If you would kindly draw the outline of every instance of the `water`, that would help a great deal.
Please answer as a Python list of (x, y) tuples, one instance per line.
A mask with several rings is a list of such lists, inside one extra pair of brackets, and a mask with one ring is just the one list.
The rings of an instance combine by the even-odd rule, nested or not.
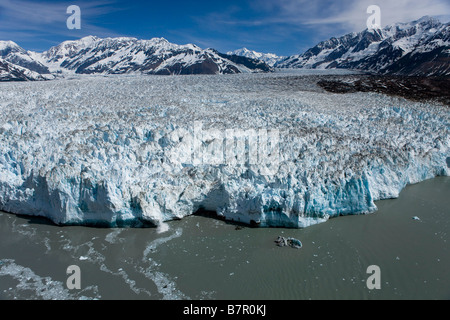
[[(80, 227), (59, 227), (49, 224), (45, 220), (0, 213), (0, 299), (228, 299), (268, 300), (315, 299), (450, 299), (449, 253), (450, 207), (450, 177), (441, 177), (407, 187), (398, 199), (378, 202), (379, 211), (372, 215), (339, 217), (326, 223), (301, 230), (240, 228), (212, 218), (196, 216), (168, 223), (168, 231), (152, 229), (100, 229)], [(81, 290), (68, 290), (66, 268), (71, 265), (79, 265), (81, 272)], [(367, 268), (372, 265), (380, 266), (381, 273), (381, 290), (367, 289)], [(278, 248), (273, 241), (280, 235), (301, 239), (303, 249)]]

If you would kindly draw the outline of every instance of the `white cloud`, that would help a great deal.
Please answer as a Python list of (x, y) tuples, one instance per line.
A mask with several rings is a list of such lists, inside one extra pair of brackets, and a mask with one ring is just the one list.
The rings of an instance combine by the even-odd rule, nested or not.
[(381, 25), (385, 26), (400, 22), (409, 22), (419, 19), (424, 16), (430, 16), (438, 18), (442, 22), (450, 22), (450, 0), (444, 0), (319, 0), (315, 1), (307, 0), (250, 0), (253, 12), (247, 20), (235, 19), (233, 15), (220, 15), (210, 20), (212, 24), (218, 21), (225, 25), (235, 25), (243, 27), (263, 26), (270, 27), (274, 30), (279, 30), (278, 34), (286, 39), (290, 39), (292, 34), (303, 34), (307, 33), (310, 40), (319, 42), (333, 36), (337, 37), (352, 32), (358, 32), (367, 28), (367, 20), (372, 15), (367, 13), (367, 8), (372, 5), (378, 5), (381, 10)]
[(248, 33), (246, 29), (250, 29), (254, 27), (266, 27), (277, 31), (277, 34), (289, 38), (291, 34), (310, 32), (310, 38), (323, 40), (332, 36), (339, 36), (351, 32), (358, 32), (364, 30), (367, 26), (367, 19), (371, 16), (367, 12), (367, 8), (371, 5), (378, 5), (381, 10), (381, 25), (384, 26), (399, 22), (410, 22), (427, 15), (439, 18), (443, 22), (450, 21), (450, 0), (444, 0), (315, 0), (248, 0), (252, 11), (248, 13), (248, 18), (242, 18), (242, 13), (235, 9), (230, 11), (214, 12), (198, 18), (200, 24), (206, 24), (210, 28), (222, 32), (229, 32), (230, 26), (238, 33)]
[[(1, 0), (0, 5), (0, 39), (18, 41), (32, 39), (38, 37), (48, 37), (48, 35), (55, 35), (69, 37), (74, 35), (73, 31), (67, 29), (66, 20), (70, 15), (65, 11), (71, 2), (37, 2), (29, 0)], [(95, 34), (100, 36), (104, 36), (112, 34), (112, 32), (104, 28), (95, 25), (91, 21), (99, 16), (113, 12), (122, 9), (112, 0), (100, 0), (90, 1), (86, 0), (76, 2), (81, 9), (82, 28), (81, 32), (84, 34)]]
[(301, 23), (318, 25), (323, 24), (339, 24), (352, 31), (359, 31), (365, 28), (367, 19), (370, 15), (365, 12), (370, 5), (376, 5), (380, 7), (381, 11), (381, 24), (384, 26), (399, 22), (407, 22), (416, 20), (424, 16), (432, 16), (440, 18), (444, 22), (448, 21), (450, 14), (450, 2), (447, 0), (382, 0), (354, 0), (350, 1), (345, 1), (343, 6), (339, 8), (335, 8), (328, 15), (325, 10), (324, 14), (304, 19)]
[(430, 16), (440, 17), (446, 22), (450, 17), (450, 1), (446, 0), (352, 0), (335, 1), (325, 0), (320, 1), (298, 0), (254, 0), (254, 7), (259, 7), (273, 14), (265, 19), (267, 23), (276, 22), (299, 25), (322, 24), (341, 24), (347, 28), (349, 27), (354, 30), (361, 30), (365, 28), (368, 15), (366, 11), (370, 5), (378, 5), (381, 9), (383, 26), (399, 22), (406, 22), (415, 20), (427, 15)]

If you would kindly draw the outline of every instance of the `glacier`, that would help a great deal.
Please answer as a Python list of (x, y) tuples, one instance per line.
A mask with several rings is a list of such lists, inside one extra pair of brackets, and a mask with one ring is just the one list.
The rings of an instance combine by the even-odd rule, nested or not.
[[(3, 83), (0, 88), (0, 210), (16, 214), (45, 217), (58, 225), (78, 225), (116, 227), (164, 226), (165, 222), (184, 218), (202, 209), (216, 212), (222, 219), (263, 227), (305, 228), (341, 215), (366, 214), (377, 211), (375, 201), (397, 197), (405, 186), (438, 176), (450, 176), (450, 109), (446, 106), (431, 102), (416, 102), (375, 93), (359, 93), (337, 94), (328, 93), (316, 85), (319, 76), (275, 73), (208, 76), (78, 76), (47, 82)], [(254, 142), (263, 143), (268, 136), (268, 144), (255, 151)], [(228, 140), (226, 132), (235, 134)]]

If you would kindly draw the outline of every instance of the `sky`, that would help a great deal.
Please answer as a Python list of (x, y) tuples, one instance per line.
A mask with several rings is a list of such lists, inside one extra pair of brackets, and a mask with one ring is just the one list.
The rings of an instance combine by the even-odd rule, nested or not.
[[(284, 56), (302, 53), (319, 42), (334, 37), (338, 37), (351, 32), (359, 32), (366, 28), (368, 17), (367, 8), (371, 5), (379, 5), (381, 12), (381, 25), (413, 21), (426, 15), (435, 17), (442, 22), (450, 22), (450, 0), (225, 0), (169, 0), (165, 1), (143, 0), (71, 0), (67, 1), (55, 0), (0, 0), (0, 40), (12, 40), (25, 49), (42, 52), (66, 40), (74, 40), (90, 35), (101, 37), (134, 37), (140, 39), (149, 39), (162, 36), (172, 43), (181, 44), (193, 43), (203, 48), (213, 48), (225, 52), (245, 47), (252, 50)], [(77, 5), (81, 12), (81, 29), (68, 29), (66, 22), (71, 15), (67, 13), (67, 8), (72, 5)]]

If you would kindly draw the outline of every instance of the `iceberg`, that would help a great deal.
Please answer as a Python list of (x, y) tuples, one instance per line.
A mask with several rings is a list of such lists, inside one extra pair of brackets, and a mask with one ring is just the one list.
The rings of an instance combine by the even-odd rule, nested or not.
[(57, 225), (87, 225), (111, 227), (159, 226), (162, 233), (166, 228), (164, 223), (191, 215), (201, 209), (216, 212), (222, 219), (263, 227), (304, 228), (340, 215), (367, 214), (377, 210), (375, 200), (396, 198), (405, 186), (438, 176), (450, 176), (450, 112), (447, 106), (436, 103), (420, 103), (373, 93), (352, 93), (344, 95), (325, 93), (316, 85), (317, 78), (284, 74), (243, 74), (230, 76), (186, 76), (164, 77), (128, 76), (83, 76), (49, 82), (5, 83), (0, 89), (0, 210), (17, 214), (47, 217)]

